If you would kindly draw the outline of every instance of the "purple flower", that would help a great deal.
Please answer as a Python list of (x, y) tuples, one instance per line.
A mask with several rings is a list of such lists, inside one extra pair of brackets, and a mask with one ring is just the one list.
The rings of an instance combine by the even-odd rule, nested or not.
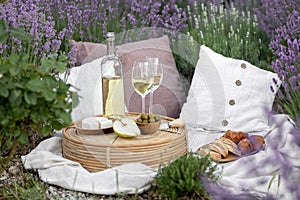
[(78, 49), (77, 48), (74, 44), (68, 54), (69, 60), (70, 60), (70, 64), (71, 66), (75, 66), (76, 64), (76, 57)]
[(277, 54), (277, 59), (272, 62), (273, 70), (278, 74), (279, 78), (283, 81), (283, 85), (286, 93), (290, 92), (290, 90), (294, 91), (294, 92), (298, 90), (299, 86), (299, 81), (298, 77), (300, 72), (300, 51), (299, 53), (300, 45), (300, 17), (299, 12), (295, 10), (288, 16), (286, 24), (276, 29), (276, 35), (272, 41), (271, 40), (270, 46), (276, 56)]
[[(44, 12), (43, 7), (39, 7), (46, 4), (42, 1), (36, 0), (20, 1), (22, 0), (12, 0), (5, 4), (0, 4), (0, 14), (1, 18), (5, 18), (10, 25), (11, 26), (20, 26), (33, 37), (31, 42), (22, 42), (18, 40), (12, 36), (7, 40), (7, 44), (4, 51), (12, 53), (23, 52), (29, 53), (30, 56), (29, 61), (39, 62), (42, 57), (46, 57), (53, 53), (57, 53), (57, 52), (60, 47), (61, 42), (57, 42), (57, 32), (55, 29), (55, 24), (53, 20), (52, 16), (46, 16)], [(51, 41), (53, 41), (56, 43), (51, 45)]]
[(259, 24), (262, 30), (264, 30), (271, 39), (275, 37), (276, 37), (276, 32), (275, 30), (283, 25), (284, 25), (287, 20), (288, 17), (293, 10), (298, 9), (299, 12), (300, 10), (300, 3), (299, 1), (291, 0), (263, 0), (265, 1), (261, 1), (261, 9), (255, 9), (259, 19)]

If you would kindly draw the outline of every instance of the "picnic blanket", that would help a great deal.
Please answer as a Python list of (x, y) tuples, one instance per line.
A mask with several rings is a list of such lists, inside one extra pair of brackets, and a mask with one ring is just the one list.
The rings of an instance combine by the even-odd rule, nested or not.
[[(300, 150), (295, 137), (297, 131), (286, 115), (274, 115), (270, 117), (270, 130), (263, 133), (254, 133), (261, 134), (265, 137), (266, 145), (266, 149), (253, 155), (241, 158), (232, 162), (220, 164), (223, 168), (222, 178), (218, 182), (218, 189), (213, 191), (216, 199), (226, 199), (226, 195), (232, 195), (229, 199), (249, 199), (249, 194), (262, 198), (270, 195), (279, 199), (299, 199), (298, 195), (300, 187), (298, 183), (300, 176), (300, 158), (299, 154)], [(55, 136), (42, 142), (31, 152), (21, 158), (26, 169), (36, 169), (41, 179), (47, 183), (57, 185), (69, 189), (90, 193), (111, 195), (119, 192), (132, 193), (140, 193), (148, 189), (153, 181), (156, 174), (156, 169), (153, 169), (141, 163), (130, 163), (98, 172), (91, 173), (84, 169), (79, 163), (63, 158), (62, 154), (61, 137)], [(190, 151), (194, 151), (200, 146), (210, 142), (219, 137), (224, 133), (220, 133), (200, 130), (193, 127), (189, 127), (189, 145)]]
[[(300, 199), (299, 193), (300, 185), (297, 183), (300, 178), (299, 168), (300, 164), (299, 148), (296, 136), (299, 135), (287, 115), (278, 115), (269, 115), (269, 131), (249, 133), (250, 134), (260, 134), (264, 136), (266, 143), (266, 149), (255, 154), (244, 157), (232, 162), (220, 164), (220, 166), (224, 167), (222, 177), (217, 186), (212, 187), (215, 198), (225, 199), (224, 195), (234, 195), (227, 199), (243, 199), (246, 193), (263, 197), (271, 195), (280, 199)], [(86, 192), (98, 194), (114, 194), (120, 192), (132, 193), (141, 192), (148, 189), (153, 181), (157, 171), (141, 163), (130, 163), (99, 172), (91, 173), (86, 170), (78, 163), (65, 159), (62, 155), (61, 135), (45, 140), (39, 144), (39, 146), (27, 155), (21, 157), (26, 169), (33, 169), (37, 170), (41, 179), (47, 183), (57, 185), (66, 188)], [(75, 88), (80, 88), (77, 95), (81, 96), (81, 103), (73, 110), (72, 117), (74, 121), (89, 116), (93, 116), (102, 112), (99, 100), (101, 97), (98, 91), (98, 87), (100, 68), (94, 66), (99, 66), (101, 59), (97, 59), (86, 65), (85, 71), (74, 67), (68, 79), (68, 83), (75, 85)], [(201, 146), (213, 141), (225, 133), (216, 130), (210, 131), (187, 124), (188, 132), (188, 146), (190, 151), (195, 151)], [(244, 198), (249, 200), (249, 196)]]
[(65, 188), (89, 193), (111, 195), (118, 193), (139, 193), (149, 189), (156, 173), (152, 168), (140, 163), (130, 163), (98, 172), (91, 173), (84, 168), (77, 162), (66, 159), (62, 156), (62, 137), (56, 136), (43, 141), (32, 151), (27, 155), (22, 157), (22, 161), (26, 169), (34, 169), (38, 170), (39, 177), (45, 182)]
[[(266, 144), (265, 149), (255, 154), (243, 157), (231, 162), (221, 164), (223, 171), (221, 179), (218, 183), (219, 187), (213, 191), (216, 195), (215, 199), (249, 199), (249, 195), (257, 197), (258, 199), (262, 199), (268, 197), (280, 199), (299, 199), (300, 192), (299, 191), (300, 187), (298, 183), (300, 176), (300, 172), (299, 137), (299, 130), (295, 129), (291, 121), (287, 115), (281, 114), (271, 115), (270, 114), (269, 123), (270, 130), (263, 132), (254, 132), (248, 134), (259, 134), (264, 136)], [(215, 131), (202, 131), (191, 126), (189, 130), (189, 146), (191, 151), (196, 151), (198, 147), (211, 142), (225, 134)]]

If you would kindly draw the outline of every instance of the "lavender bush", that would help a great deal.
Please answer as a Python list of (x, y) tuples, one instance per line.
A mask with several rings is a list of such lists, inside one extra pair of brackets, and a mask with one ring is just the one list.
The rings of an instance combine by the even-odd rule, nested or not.
[(186, 27), (186, 14), (184, 10), (176, 5), (176, 1), (160, 1), (156, 0), (150, 1), (145, 0), (139, 1), (121, 0), (102, 1), (90, 0), (92, 1), (82, 0), (69, 1), (31, 0), (25, 2), (21, 0), (12, 0), (0, 7), (0, 18), (5, 18), (11, 25), (24, 27), (26, 31), (32, 35), (33, 39), (31, 43), (25, 44), (12, 37), (7, 44), (0, 45), (0, 54), (4, 55), (11, 52), (19, 52), (23, 50), (31, 53), (31, 61), (43, 57), (47, 56), (52, 53), (68, 53), (71, 65), (74, 65), (75, 60), (76, 49), (69, 46), (69, 40), (99, 42), (103, 41), (107, 31), (113, 31), (117, 33), (130, 29), (146, 27), (155, 27), (166, 28), (173, 31), (184, 31)]
[(300, 11), (300, 5), (299, 1), (291, 0), (263, 0), (265, 1), (261, 1), (261, 6), (258, 8), (256, 8), (256, 12), (258, 16), (259, 20), (259, 24), (261, 29), (266, 32), (266, 33), (271, 39), (276, 36), (276, 29), (280, 27), (285, 24), (289, 14), (296, 10)]
[[(188, 26), (189, 26), (187, 34), (192, 36), (198, 43), (207, 45), (214, 50), (226, 56), (247, 60), (257, 66), (271, 71), (270, 62), (271, 53), (268, 47), (268, 40), (263, 32), (259, 29), (257, 16), (254, 14), (253, 7), (255, 4), (247, 5), (245, 1), (238, 1), (239, 5), (235, 5), (233, 2), (229, 3), (222, 1), (215, 1), (217, 0), (200, 3), (197, 1), (193, 1), (187, 6), (188, 22)], [(240, 3), (244, 2), (244, 4)]]
[(4, 57), (14, 53), (28, 53), (30, 56), (28, 62), (36, 63), (40, 63), (41, 58), (47, 57), (52, 54), (58, 54), (61, 47), (63, 36), (63, 32), (57, 32), (54, 27), (54, 22), (51, 17), (44, 14), (44, 13), (36, 3), (37, 1), (32, 0), (26, 1), (12, 0), (0, 5), (0, 18), (6, 20), (11, 27), (22, 27), (25, 31), (31, 35), (32, 39), (28, 42), (24, 42), (10, 34), (8, 40), (0, 45), (0, 55), (4, 56)]
[(182, 8), (176, 7), (176, 1), (171, 1), (146, 0), (136, 1), (124, 0), (98, 1), (94, 0), (88, 1), (84, 0), (68, 1), (52, 1), (48, 0), (38, 4), (46, 11), (47, 15), (52, 16), (57, 30), (64, 30), (68, 33), (69, 37), (75, 40), (98, 42), (103, 41), (107, 31), (113, 31), (118, 33), (129, 29), (147, 27), (159, 27), (177, 31), (183, 31), (186, 26), (186, 15)]
[(282, 82), (283, 89), (279, 91), (280, 100), (283, 106), (283, 110), (291, 115), (292, 118), (296, 121), (299, 117), (300, 108), (299, 91), (298, 87), (299, 83), (299, 38), (299, 23), (300, 1), (286, 0), (281, 1), (277, 0), (267, 0), (262, 2), (262, 6), (256, 9), (256, 12), (260, 20), (259, 21), (260, 28), (266, 32), (270, 39), (270, 48), (273, 52), (275, 56), (272, 62), (272, 66), (274, 70), (278, 75)]
[[(299, 119), (300, 115), (300, 28), (300, 15), (298, 11), (295, 10), (288, 16), (286, 24), (276, 29), (276, 35), (272, 41), (270, 45), (273, 51), (277, 58), (272, 63), (274, 70), (278, 75), (282, 83), (283, 88), (281, 96), (284, 108), (290, 115), (294, 120)], [(296, 123), (299, 125), (299, 122)]]

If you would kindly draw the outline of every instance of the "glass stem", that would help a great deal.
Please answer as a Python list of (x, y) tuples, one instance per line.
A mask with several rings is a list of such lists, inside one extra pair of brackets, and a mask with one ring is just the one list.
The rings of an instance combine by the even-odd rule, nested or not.
[(153, 91), (151, 91), (150, 94), (149, 109), (149, 113), (152, 113), (153, 99)]
[(145, 113), (145, 97), (146, 96), (142, 95), (142, 113)]

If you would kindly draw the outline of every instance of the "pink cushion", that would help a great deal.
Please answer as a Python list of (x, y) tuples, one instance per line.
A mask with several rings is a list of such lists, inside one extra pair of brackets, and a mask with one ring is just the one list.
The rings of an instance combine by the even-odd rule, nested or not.
[(97, 58), (99, 58), (105, 55), (106, 53), (106, 45), (96, 43), (88, 42), (79, 42), (72, 40), (71, 41), (71, 45), (76, 45), (76, 46), (78, 50), (76, 56), (76, 60), (75, 64), (78, 66), (82, 65), (83, 64), (88, 63), (92, 61)]
[[(117, 52), (123, 64), (125, 91), (125, 102), (129, 112), (141, 112), (141, 98), (134, 90), (131, 83), (131, 71), (134, 60), (142, 58), (146, 56), (159, 57), (162, 59), (163, 68), (164, 72), (162, 84), (154, 93), (154, 105), (153, 112), (155, 113), (177, 118), (181, 112), (181, 108), (186, 99), (186, 93), (180, 81), (181, 79), (180, 75), (176, 67), (176, 64), (170, 46), (169, 40), (167, 36), (163, 36), (163, 37), (134, 42), (123, 44), (117, 47)], [(78, 50), (77, 55), (77, 63), (83, 64), (106, 55), (106, 45), (86, 42), (74, 42), (72, 43), (77, 46)], [(146, 112), (148, 109), (148, 105), (149, 98), (149, 94), (146, 98)]]

